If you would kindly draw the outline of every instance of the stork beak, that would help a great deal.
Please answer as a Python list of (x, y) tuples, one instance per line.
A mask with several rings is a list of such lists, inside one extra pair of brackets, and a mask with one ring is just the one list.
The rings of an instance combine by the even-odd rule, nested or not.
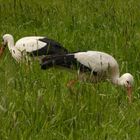
[(132, 103), (132, 86), (127, 86), (127, 91), (129, 102), (130, 103)]
[(0, 48), (0, 58), (4, 52), (5, 48), (5, 46), (2, 42), (2, 46)]

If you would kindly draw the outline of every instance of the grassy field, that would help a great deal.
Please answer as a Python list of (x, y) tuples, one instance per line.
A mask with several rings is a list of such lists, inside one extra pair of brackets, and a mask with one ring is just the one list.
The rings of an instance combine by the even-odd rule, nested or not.
[(121, 73), (129, 72), (133, 74), (135, 79), (135, 82), (133, 94), (133, 103), (129, 105), (124, 89), (114, 86), (110, 83), (100, 83), (95, 85), (91, 83), (84, 83), (78, 82), (74, 87), (73, 92), (66, 87), (67, 82), (75, 77), (77, 72), (58, 68), (52, 68), (46, 71), (41, 71), (38, 63), (34, 63), (31, 70), (27, 70), (25, 64), (21, 65), (17, 64), (10, 54), (7, 47), (5, 54), (0, 59), (0, 140), (85, 140), (140, 140), (140, 53), (140, 4), (139, 0), (54, 0), (0, 0), (0, 32), (1, 36), (6, 33), (13, 34), (16, 41), (23, 36), (34, 35), (43, 35), (61, 42), (61, 44), (71, 51), (80, 51), (93, 50), (104, 51), (114, 56), (118, 61)]

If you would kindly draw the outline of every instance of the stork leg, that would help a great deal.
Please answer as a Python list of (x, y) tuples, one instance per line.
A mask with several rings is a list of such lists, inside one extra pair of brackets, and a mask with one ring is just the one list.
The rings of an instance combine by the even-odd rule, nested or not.
[(67, 84), (67, 87), (69, 88), (73, 88), (71, 87), (79, 80), (75, 79), (70, 80)]
[(78, 81), (80, 78), (79, 79), (80, 75), (80, 71), (78, 69), (77, 77), (76, 78), (71, 80), (67, 83), (67, 87), (71, 89), (72, 89), (73, 85), (77, 83), (75, 82), (79, 82)]

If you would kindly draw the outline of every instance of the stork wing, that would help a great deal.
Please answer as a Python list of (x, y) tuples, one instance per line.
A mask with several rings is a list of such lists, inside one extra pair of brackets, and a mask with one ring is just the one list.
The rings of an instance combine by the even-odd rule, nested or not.
[(21, 51), (21, 52), (25, 50), (27, 52), (32, 52), (40, 49), (47, 45), (47, 43), (40, 41), (39, 40), (40, 38), (44, 38), (42, 37), (27, 37), (23, 38), (17, 41), (15, 45), (16, 48)]
[(77, 60), (78, 61), (82, 64), (89, 68), (93, 71), (100, 72), (101, 70), (102, 64), (101, 60), (100, 60), (98, 55), (93, 53), (85, 52), (79, 52), (81, 53), (77, 53), (76, 52), (75, 57)]
[(117, 61), (110, 55), (107, 54), (102, 52), (94, 51), (89, 51), (85, 52), (75, 53), (75, 57), (77, 60), (78, 61), (82, 64), (88, 67), (93, 71), (97, 72), (99, 76), (100, 75), (110, 75), (110, 76), (119, 74), (119, 69)]
[(68, 51), (57, 42), (53, 40), (49, 39), (45, 37), (46, 38), (42, 37), (27, 37), (23, 38), (18, 41), (17, 42), (15, 46), (16, 48), (17, 46), (17, 49), (21, 51), (21, 52), (25, 50), (26, 52), (31, 54), (35, 56), (38, 56), (50, 54), (66, 54)]

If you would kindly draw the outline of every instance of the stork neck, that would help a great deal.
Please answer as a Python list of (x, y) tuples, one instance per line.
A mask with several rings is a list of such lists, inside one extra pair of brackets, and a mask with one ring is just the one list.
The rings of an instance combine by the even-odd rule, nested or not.
[(117, 76), (115, 76), (112, 80), (113, 83), (117, 85), (123, 85), (123, 83), (121, 77), (120, 78), (118, 74)]
[(8, 42), (8, 47), (10, 51), (14, 46), (14, 41), (13, 37), (9, 39)]

